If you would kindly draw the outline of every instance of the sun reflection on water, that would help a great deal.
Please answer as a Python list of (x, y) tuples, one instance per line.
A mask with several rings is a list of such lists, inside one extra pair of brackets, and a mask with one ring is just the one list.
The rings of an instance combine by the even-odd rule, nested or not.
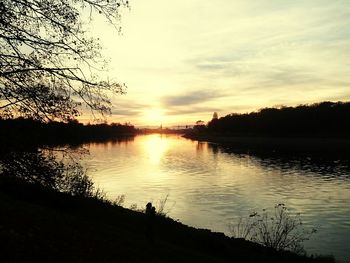
[(146, 141), (145, 139), (143, 142), (143, 146), (145, 154), (146, 152), (147, 157), (151, 164), (156, 165), (160, 164), (161, 161), (170, 145), (169, 144), (169, 140), (168, 140), (162, 137), (164, 136), (160, 134), (156, 134), (149, 136), (145, 136)]

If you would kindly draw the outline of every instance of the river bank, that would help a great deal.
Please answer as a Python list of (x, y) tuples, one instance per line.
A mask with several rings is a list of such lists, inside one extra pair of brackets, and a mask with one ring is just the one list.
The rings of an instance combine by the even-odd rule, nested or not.
[(285, 153), (283, 152), (302, 154), (306, 155), (311, 154), (329, 154), (342, 155), (347, 154), (350, 144), (350, 139), (348, 138), (311, 137), (283, 137), (261, 136), (226, 135), (206, 133), (197, 133), (194, 132), (183, 135), (183, 137), (188, 139), (212, 143), (216, 143), (224, 146), (226, 145), (238, 152), (262, 152), (267, 151), (272, 152)]
[(230, 238), (221, 233), (215, 233), (208, 230), (190, 227), (166, 217), (155, 216), (152, 239), (145, 234), (146, 214), (123, 208), (105, 201), (94, 198), (80, 198), (31, 185), (16, 182), (0, 181), (0, 200), (3, 216), (0, 217), (0, 233), (2, 252), (2, 262), (134, 262), (231, 262), (235, 261), (244, 262), (333, 262), (332, 258), (315, 258), (304, 257), (288, 252), (278, 252), (244, 240)]

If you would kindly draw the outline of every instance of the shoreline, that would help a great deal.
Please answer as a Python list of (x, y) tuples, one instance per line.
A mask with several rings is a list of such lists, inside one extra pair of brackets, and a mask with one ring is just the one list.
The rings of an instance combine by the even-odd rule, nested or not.
[(184, 138), (201, 142), (206, 142), (223, 146), (227, 146), (237, 151), (260, 152), (265, 151), (273, 153), (291, 153), (308, 155), (309, 154), (335, 154), (335, 156), (342, 156), (347, 153), (350, 148), (350, 138), (314, 137), (315, 138), (305, 137), (283, 137), (261, 136), (228, 136), (209, 134), (196, 134), (192, 133), (183, 135)]
[(221, 233), (217, 233), (207, 229), (199, 229), (185, 225), (170, 218), (161, 216), (155, 216), (153, 224), (153, 233), (151, 239), (145, 235), (145, 226), (147, 219), (144, 213), (124, 208), (96, 198), (82, 198), (60, 193), (40, 187), (16, 182), (8, 182), (1, 180), (0, 185), (0, 202), (2, 209), (6, 216), (0, 218), (0, 236), (4, 244), (3, 262), (39, 262), (43, 260), (51, 262), (112, 262), (116, 260), (123, 262), (256, 262), (334, 262), (333, 257), (311, 257), (301, 256), (288, 251), (277, 251), (243, 239), (229, 237)]

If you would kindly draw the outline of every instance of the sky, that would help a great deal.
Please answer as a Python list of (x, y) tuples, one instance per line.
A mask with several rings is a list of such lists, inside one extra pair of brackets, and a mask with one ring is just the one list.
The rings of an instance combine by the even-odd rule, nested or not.
[(120, 34), (111, 26), (99, 19), (93, 21), (89, 33), (100, 39), (103, 48), (102, 54), (109, 59), (108, 77), (127, 85), (127, 94), (112, 97), (112, 115), (107, 120), (118, 122), (130, 122), (136, 126), (155, 125), (167, 126), (193, 124), (198, 120), (209, 121), (212, 117), (214, 110), (220, 117), (235, 112), (252, 112), (264, 107), (313, 103), (327, 100), (336, 101), (349, 101), (350, 94), (350, 1), (298, 0), (218, 0), (214, 1), (196, 0), (130, 0), (130, 10), (123, 10), (121, 19), (122, 33)]

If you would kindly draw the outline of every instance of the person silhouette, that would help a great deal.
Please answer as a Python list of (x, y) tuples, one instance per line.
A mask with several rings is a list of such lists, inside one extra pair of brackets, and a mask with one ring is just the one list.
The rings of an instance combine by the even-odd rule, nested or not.
[(150, 202), (148, 203), (147, 203), (145, 212), (146, 216), (146, 236), (149, 240), (153, 241), (154, 235), (153, 231), (154, 219), (156, 212), (156, 210), (154, 206), (153, 207), (151, 202)]
[(152, 203), (150, 202), (148, 202), (146, 206), (146, 210), (145, 211), (146, 215), (149, 215), (151, 212), (152, 207)]

